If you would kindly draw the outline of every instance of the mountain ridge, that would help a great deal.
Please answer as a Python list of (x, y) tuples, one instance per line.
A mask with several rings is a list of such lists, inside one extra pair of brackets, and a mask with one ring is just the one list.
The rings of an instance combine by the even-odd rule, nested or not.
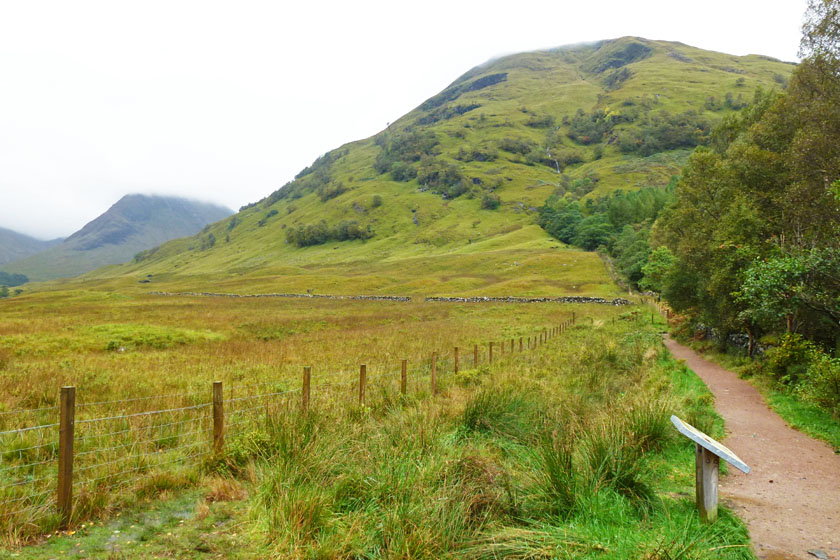
[(536, 225), (538, 208), (552, 195), (583, 202), (615, 192), (649, 187), (664, 188), (678, 175), (694, 147), (708, 142), (711, 126), (748, 104), (756, 88), (783, 88), (793, 66), (761, 55), (734, 56), (669, 42), (628, 37), (503, 56), (468, 70), (449, 85), (371, 137), (350, 142), (324, 154), (283, 187), (198, 234), (142, 252), (133, 262), (103, 272), (99, 277), (167, 275), (199, 279), (227, 274), (268, 276), (295, 267), (334, 267), (337, 263), (390, 262), (439, 255), (479, 254), (483, 251), (541, 251), (564, 247)]
[(136, 194), (127, 194), (102, 214), (65, 239), (59, 244), (23, 259), (8, 264), (2, 267), (5, 271), (25, 274), (32, 280), (47, 280), (78, 275), (102, 266), (123, 263), (131, 259), (137, 252), (154, 247), (178, 237), (195, 234), (207, 225), (232, 214), (231, 210), (217, 205), (176, 197)]
[(50, 240), (43, 240), (6, 228), (0, 227), (0, 265), (16, 261), (46, 249), (62, 242), (62, 238)]

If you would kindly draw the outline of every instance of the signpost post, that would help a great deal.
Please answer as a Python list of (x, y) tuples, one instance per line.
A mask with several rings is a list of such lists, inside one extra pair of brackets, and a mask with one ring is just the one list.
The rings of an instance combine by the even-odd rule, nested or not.
[(693, 441), (696, 445), (695, 457), (696, 461), (696, 503), (702, 520), (708, 523), (712, 523), (717, 519), (718, 497), (719, 460), (723, 459), (731, 465), (745, 473), (750, 473), (750, 468), (728, 448), (672, 414), (671, 420), (679, 432)]

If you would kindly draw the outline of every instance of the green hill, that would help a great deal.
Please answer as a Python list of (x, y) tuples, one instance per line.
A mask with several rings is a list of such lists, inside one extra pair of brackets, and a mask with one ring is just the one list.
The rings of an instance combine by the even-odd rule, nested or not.
[[(175, 240), (141, 254), (130, 264), (96, 273), (95, 278), (136, 277), (188, 288), (211, 283), (217, 288), (239, 288), (246, 283), (251, 290), (304, 289), (345, 292), (399, 290), (417, 293), (456, 291), (477, 294), (496, 282), (496, 291), (510, 290), (523, 295), (555, 290), (600, 291), (583, 287), (588, 282), (603, 283), (605, 272), (597, 272), (598, 280), (559, 268), (579, 260), (591, 275), (601, 265), (593, 254), (566, 250), (535, 224), (536, 211), (551, 194), (584, 201), (616, 191), (668, 185), (696, 145), (708, 142), (711, 125), (750, 102), (756, 89), (783, 88), (794, 65), (758, 55), (740, 57), (693, 48), (682, 44), (627, 37), (621, 39), (507, 56), (476, 67), (372, 138), (349, 143), (320, 157), (283, 188), (192, 237)], [(540, 261), (540, 271), (530, 276), (516, 263)], [(494, 281), (471, 276), (478, 266)]]
[(5, 228), (0, 228), (0, 265), (9, 263), (24, 258), (60, 243), (62, 240), (58, 239), (47, 241), (40, 240)]
[(79, 275), (105, 265), (123, 263), (131, 259), (137, 252), (157, 246), (174, 238), (195, 234), (208, 224), (229, 216), (232, 211), (218, 206), (179, 198), (133, 194), (124, 196), (107, 211), (59, 244), (28, 257), (3, 266), (2, 271), (25, 274), (31, 280), (45, 280)]

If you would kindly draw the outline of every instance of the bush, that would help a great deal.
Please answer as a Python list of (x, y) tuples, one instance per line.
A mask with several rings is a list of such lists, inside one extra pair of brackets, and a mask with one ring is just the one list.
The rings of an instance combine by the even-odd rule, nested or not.
[(625, 153), (637, 153), (643, 156), (649, 156), (662, 151), (680, 148), (691, 148), (708, 143), (711, 128), (708, 122), (701, 118), (696, 112), (690, 110), (680, 114), (673, 115), (664, 110), (652, 117), (647, 118), (635, 128), (624, 132), (619, 135), (619, 149)]
[(785, 385), (794, 385), (798, 383), (808, 369), (813, 355), (817, 350), (814, 344), (807, 340), (799, 334), (793, 333), (786, 333), (779, 339), (779, 345), (769, 349), (766, 354), (765, 371), (769, 372), (774, 379)]
[(391, 135), (387, 133), (377, 136), (375, 141), (383, 150), (375, 157), (374, 166), (375, 170), (381, 174), (391, 172), (393, 180), (408, 181), (417, 176), (410, 164), (419, 161), (424, 157), (433, 156), (438, 142), (433, 132), (421, 132), (410, 130), (405, 131)]
[(443, 162), (431, 157), (427, 157), (422, 160), (417, 174), (418, 181), (422, 186), (435, 193), (445, 195), (449, 198), (454, 198), (465, 193), (468, 189), (463, 183), (463, 178), (459, 168), (456, 165)]
[[(258, 221), (258, 227), (263, 227), (267, 222), (270, 218), (278, 214), (278, 213), (277, 209), (272, 209), (264, 215), (264, 217)], [(232, 229), (229, 226), (229, 230)]]
[(13, 287), (21, 285), (26, 283), (29, 281), (28, 277), (23, 274), (17, 273), (12, 273), (0, 272), (0, 285), (7, 287)]
[(810, 399), (826, 409), (836, 417), (840, 417), (840, 358), (832, 358), (822, 352), (812, 355), (812, 360), (806, 371), (806, 380), (803, 388)]
[(372, 209), (373, 208), (377, 208), (383, 205), (383, 198), (379, 195), (377, 194), (372, 197), (371, 204)]
[(374, 236), (370, 226), (363, 228), (355, 221), (343, 221), (331, 228), (324, 219), (315, 224), (303, 225), (288, 229), (286, 235), (287, 242), (292, 243), (300, 247), (312, 246), (326, 243), (330, 241), (346, 241), (358, 239), (365, 240)]
[(498, 141), (498, 148), (511, 153), (524, 155), (527, 154), (537, 147), (535, 143), (528, 140), (508, 137), (505, 137)]
[(342, 194), (348, 191), (348, 188), (341, 182), (325, 185), (318, 188), (319, 199), (323, 202), (325, 202)]
[(481, 205), (481, 209), (493, 210), (497, 209), (500, 205), (500, 196), (490, 193), (486, 193), (482, 196)]

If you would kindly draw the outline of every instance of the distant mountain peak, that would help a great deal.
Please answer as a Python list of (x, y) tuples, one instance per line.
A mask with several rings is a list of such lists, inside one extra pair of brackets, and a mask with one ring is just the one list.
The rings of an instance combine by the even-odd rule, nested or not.
[(195, 234), (207, 225), (230, 216), (234, 211), (218, 205), (177, 197), (140, 194), (126, 194), (105, 212), (57, 245), (39, 253), (5, 266), (5, 270), (24, 273), (32, 280), (49, 279), (77, 275), (105, 265), (127, 262), (138, 252), (152, 248), (172, 239)]

